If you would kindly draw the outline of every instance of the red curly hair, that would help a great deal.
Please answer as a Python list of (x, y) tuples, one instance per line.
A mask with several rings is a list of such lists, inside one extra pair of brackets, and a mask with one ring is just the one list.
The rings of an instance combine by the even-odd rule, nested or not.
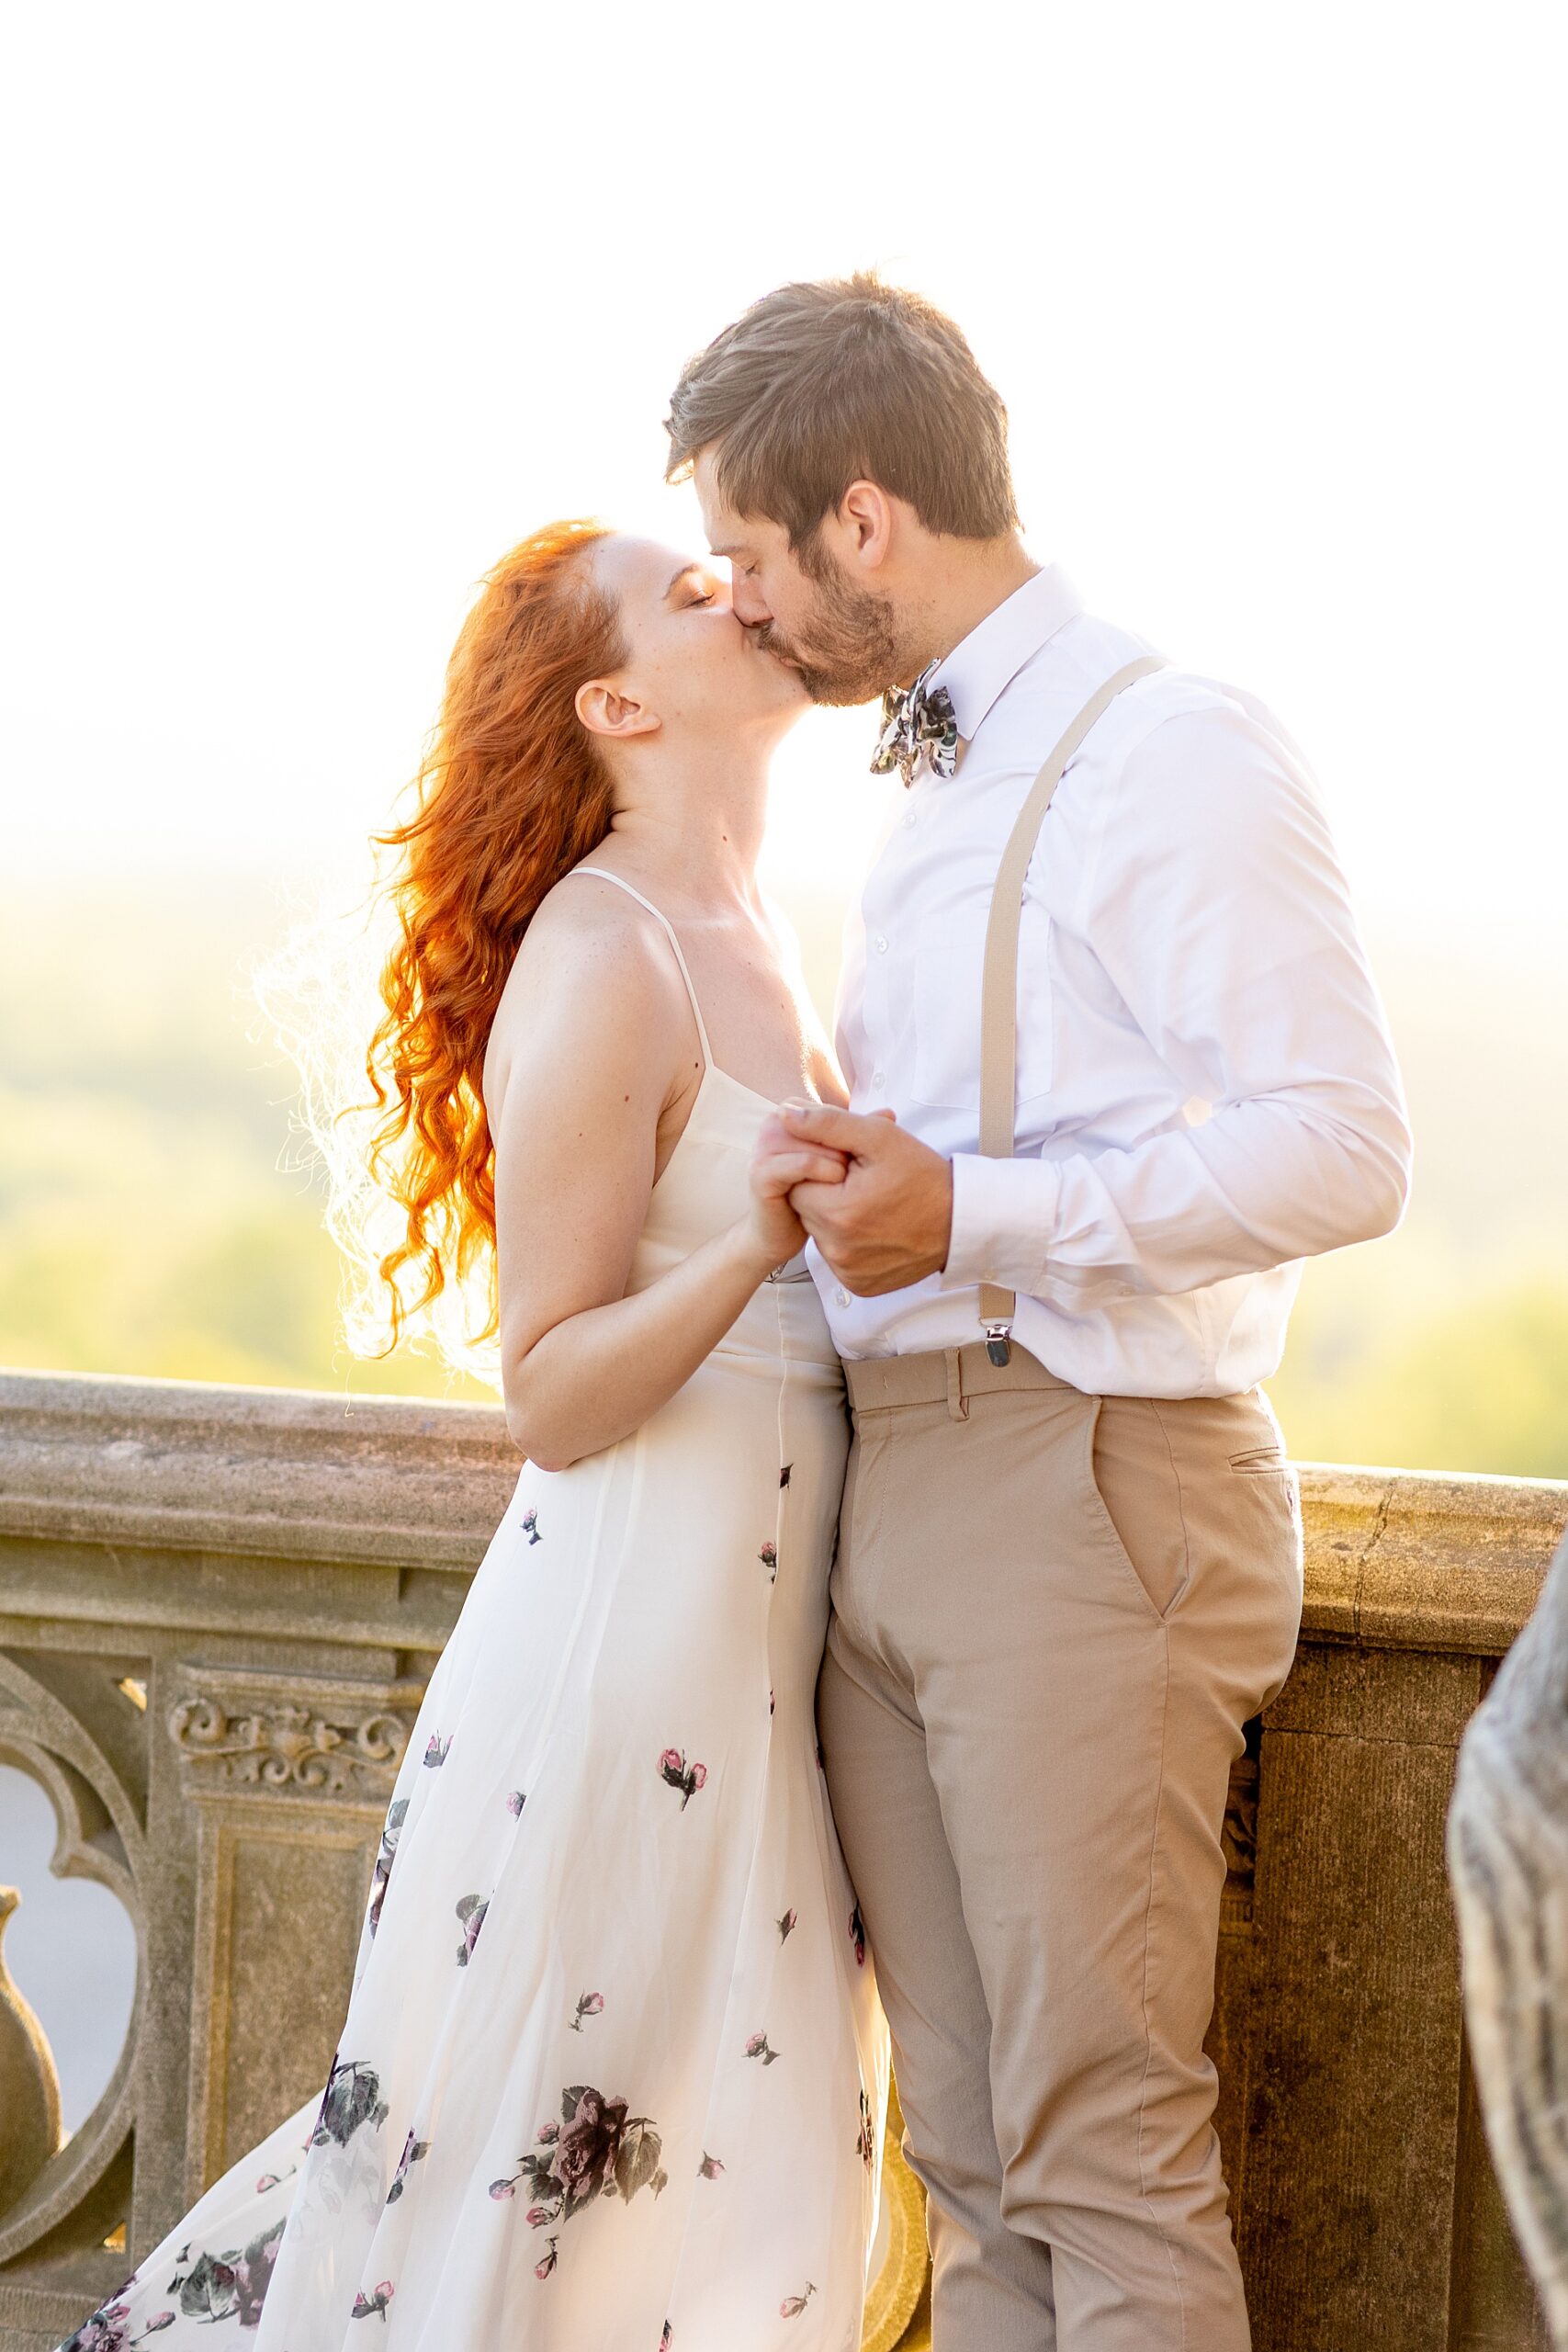
[[(613, 806), (611, 775), (574, 708), (578, 687), (628, 659), (618, 606), (594, 578), (588, 551), (610, 532), (595, 520), (553, 522), (521, 541), (488, 573), (448, 663), (440, 715), (414, 783), (419, 805), (412, 818), (371, 840), (401, 854), (386, 891), (397, 911), (400, 937), (379, 975), (385, 1010), (365, 1063), (381, 1118), (368, 1146), (369, 1172), (407, 1215), (405, 1238), (378, 1263), (391, 1301), (390, 1353), (404, 1324), (487, 1257), (491, 1315), (478, 1340), (497, 1333), (493, 1148), (480, 1087), (484, 1052), (503, 986), (525, 929), (548, 889), (606, 837)], [(400, 1276), (411, 1264), (422, 1290), (407, 1301)]]

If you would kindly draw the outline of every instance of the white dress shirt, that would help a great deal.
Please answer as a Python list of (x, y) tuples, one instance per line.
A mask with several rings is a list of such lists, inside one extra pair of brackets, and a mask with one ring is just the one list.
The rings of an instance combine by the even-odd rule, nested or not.
[(1147, 641), (1085, 614), (1059, 569), (1043, 569), (996, 607), (932, 673), (950, 690), (962, 744), (956, 775), (939, 778), (923, 758), (908, 788), (893, 779), (886, 836), (847, 929), (835, 1042), (856, 1112), (891, 1106), (904, 1126), (953, 1161), (953, 1231), (944, 1271), (883, 1297), (852, 1296), (811, 1245), (807, 1255), (840, 1354), (857, 1358), (945, 1348), (982, 1339), (976, 1285), (987, 1279), (1018, 1292), (1015, 1338), (1051, 1370), (1084, 1391), (1167, 1396), (1238, 1394), (1277, 1370), (1303, 1257), (1387, 1232), (1400, 1218), (1409, 1182), (1410, 1141), (1399, 1071), (1324, 814), (1303, 756), (1267, 708), (1236, 687), (1167, 668), (1128, 687), (1101, 717), (1059, 783), (1028, 873), (1020, 947), (1014, 1159), (977, 1153), (982, 953), (992, 888), (1006, 840), (1043, 758), (1083, 704)]

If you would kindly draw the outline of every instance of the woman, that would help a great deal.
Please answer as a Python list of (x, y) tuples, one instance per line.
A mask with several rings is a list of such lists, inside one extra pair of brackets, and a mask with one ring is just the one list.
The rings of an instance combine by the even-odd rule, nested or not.
[(387, 1815), (338, 2049), (323, 2090), (215, 2184), (68, 2348), (325, 2352), (378, 2340), (399, 2352), (855, 2352), (876, 2201), (887, 2073), (886, 2031), (817, 1757), (813, 1705), (846, 1440), (840, 1376), (785, 1188), (842, 1164), (809, 1149), (749, 1182), (751, 1146), (773, 1100), (807, 1089), (842, 1100), (835, 1070), (754, 880), (771, 753), (806, 703), (795, 674), (749, 639), (714, 572), (659, 547), (570, 523), (537, 533), (498, 565), (460, 635), (415, 817), (394, 832), (401, 932), (369, 1066), (383, 1116), (375, 1164), (406, 1212), (407, 1238), (384, 1263), (396, 1335), (411, 1270), (425, 1304), (493, 1247), (495, 1317), (509, 1430), (528, 1459), (428, 1687)]

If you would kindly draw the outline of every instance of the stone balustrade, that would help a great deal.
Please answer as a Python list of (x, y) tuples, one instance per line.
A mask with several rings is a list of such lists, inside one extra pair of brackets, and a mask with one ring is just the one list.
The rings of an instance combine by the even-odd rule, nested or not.
[[(63, 2143), (49, 2050), (0, 1958), (0, 2352), (50, 2352), (222, 2169), (323, 2080), (340, 2022), (385, 1804), (425, 1680), (518, 1472), (498, 1409), (167, 1382), (0, 1374), (0, 1757), (42, 1782), (60, 1826), (53, 1868), (110, 1887), (135, 1922), (139, 1978), (126, 2046), (96, 2109)], [(1303, 1472), (1308, 1572), (1298, 1665), (1235, 1768), (1225, 1831), (1230, 1865), (1212, 2049), (1222, 2075), (1220, 2126), (1259, 2352), (1542, 2352), (1549, 2343), (1494, 2183), (1466, 2063), (1442, 1832), (1459, 1736), (1533, 1603), (1568, 1513), (1568, 1486), (1310, 1466)], [(918, 2187), (894, 2164), (866, 2343), (877, 2352), (929, 2345)]]

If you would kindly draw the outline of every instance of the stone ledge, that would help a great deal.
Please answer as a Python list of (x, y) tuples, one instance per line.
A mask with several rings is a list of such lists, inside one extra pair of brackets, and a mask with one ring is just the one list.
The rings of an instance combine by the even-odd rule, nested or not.
[(1306, 1546), (1303, 1636), (1377, 1646), (1498, 1657), (1508, 1647), (1535, 1606), (1551, 1559), (1568, 1522), (1568, 1482), (1314, 1464), (1300, 1466)]
[[(315, 1392), (119, 1376), (0, 1371), (0, 1536), (149, 1552), (235, 1555), (276, 1563), (340, 1564), (467, 1573), (476, 1566), (508, 1504), (521, 1466), (500, 1408), (390, 1397), (344, 1399)], [(1501, 1655), (1527, 1619), (1568, 1517), (1568, 1483), (1305, 1464), (1301, 1469), (1307, 1553), (1303, 1634), (1361, 1645)]]
[[(0, 1371), (0, 1533), (153, 1549), (263, 1555), (276, 1559), (472, 1569), (502, 1515), (522, 1465), (498, 1408), (402, 1398), (339, 1398), (316, 1392), (119, 1376)], [(387, 1516), (389, 1487), (398, 1499), (395, 1518)]]

